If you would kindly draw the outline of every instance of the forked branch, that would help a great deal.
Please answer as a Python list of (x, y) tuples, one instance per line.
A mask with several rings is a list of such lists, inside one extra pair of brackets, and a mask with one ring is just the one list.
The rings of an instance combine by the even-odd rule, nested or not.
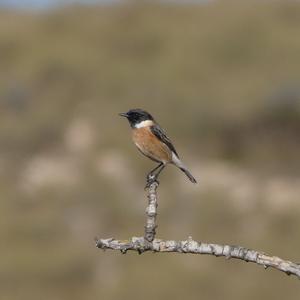
[(147, 251), (166, 253), (164, 252), (171, 252), (197, 254), (204, 254), (217, 256), (223, 256), (228, 259), (233, 258), (262, 265), (265, 269), (271, 267), (280, 271), (284, 272), (288, 275), (296, 275), (300, 280), (300, 264), (287, 261), (275, 256), (271, 256), (264, 253), (239, 246), (204, 243), (195, 241), (190, 237), (184, 241), (165, 240), (155, 239), (157, 224), (156, 226), (157, 206), (157, 192), (158, 182), (156, 180), (150, 184), (148, 192), (148, 205), (146, 211), (146, 217), (147, 215), (144, 237), (133, 237), (129, 240), (122, 241), (112, 238), (96, 240), (96, 247), (104, 250), (108, 249), (113, 250), (118, 250), (125, 254), (128, 250), (136, 251), (140, 254)]

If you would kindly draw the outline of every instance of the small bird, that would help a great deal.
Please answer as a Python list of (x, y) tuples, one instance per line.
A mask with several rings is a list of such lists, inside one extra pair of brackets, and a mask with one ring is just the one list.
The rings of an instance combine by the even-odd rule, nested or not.
[[(125, 113), (120, 113), (119, 115), (127, 118), (132, 129), (132, 135), (133, 141), (141, 153), (159, 164), (159, 165), (149, 172), (147, 176), (147, 187), (155, 180), (167, 164), (173, 164), (186, 174), (189, 179), (192, 183), (196, 183), (196, 180), (181, 161), (171, 141), (168, 137), (165, 132), (148, 112), (140, 109), (132, 109)], [(156, 174), (153, 172), (157, 171)]]

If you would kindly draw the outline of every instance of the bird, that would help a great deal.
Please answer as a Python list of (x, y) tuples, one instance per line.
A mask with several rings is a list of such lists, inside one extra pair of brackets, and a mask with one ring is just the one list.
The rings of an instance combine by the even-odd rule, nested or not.
[(124, 113), (119, 113), (120, 116), (127, 118), (132, 130), (132, 138), (134, 143), (140, 152), (147, 157), (160, 164), (148, 173), (147, 178), (147, 184), (145, 188), (149, 187), (152, 182), (157, 180), (158, 176), (167, 164), (173, 164), (186, 174), (189, 180), (193, 183), (197, 183), (196, 180), (180, 159), (176, 150), (166, 133), (154, 119), (151, 114), (144, 110), (140, 109), (131, 109)]

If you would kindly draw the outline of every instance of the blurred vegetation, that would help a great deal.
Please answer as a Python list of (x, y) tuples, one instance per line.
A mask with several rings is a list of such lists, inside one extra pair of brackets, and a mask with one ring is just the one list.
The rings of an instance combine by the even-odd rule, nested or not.
[(143, 189), (144, 175), (154, 164), (141, 157), (130, 142), (128, 124), (117, 116), (118, 112), (137, 107), (149, 110), (170, 135), (184, 160), (201, 183), (195, 187), (189, 184), (181, 173), (170, 166), (161, 177), (159, 217), (159, 237), (181, 239), (191, 235), (197, 240), (244, 245), (293, 260), (299, 260), (300, 126), (300, 4), (292, 1), (248, 1), (216, 1), (202, 5), (179, 5), (135, 3), (110, 6), (73, 6), (42, 12), (0, 11), (0, 196), (0, 254), (0, 281), (1, 299), (85, 299), (99, 297), (106, 299), (151, 299), (155, 298), (222, 299), (299, 299), (300, 289), (298, 281), (271, 270), (265, 271), (255, 266), (207, 257), (147, 254), (140, 256), (97, 251), (93, 246), (93, 236), (124, 238), (141, 234), (143, 229), (145, 200)]

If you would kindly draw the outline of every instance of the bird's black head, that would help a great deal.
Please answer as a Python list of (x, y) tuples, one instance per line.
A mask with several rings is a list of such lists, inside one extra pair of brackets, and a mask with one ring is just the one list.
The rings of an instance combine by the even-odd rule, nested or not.
[(132, 128), (144, 121), (152, 121), (154, 120), (152, 116), (147, 112), (143, 110), (139, 109), (132, 109), (125, 113), (120, 113), (119, 115), (127, 118)]

